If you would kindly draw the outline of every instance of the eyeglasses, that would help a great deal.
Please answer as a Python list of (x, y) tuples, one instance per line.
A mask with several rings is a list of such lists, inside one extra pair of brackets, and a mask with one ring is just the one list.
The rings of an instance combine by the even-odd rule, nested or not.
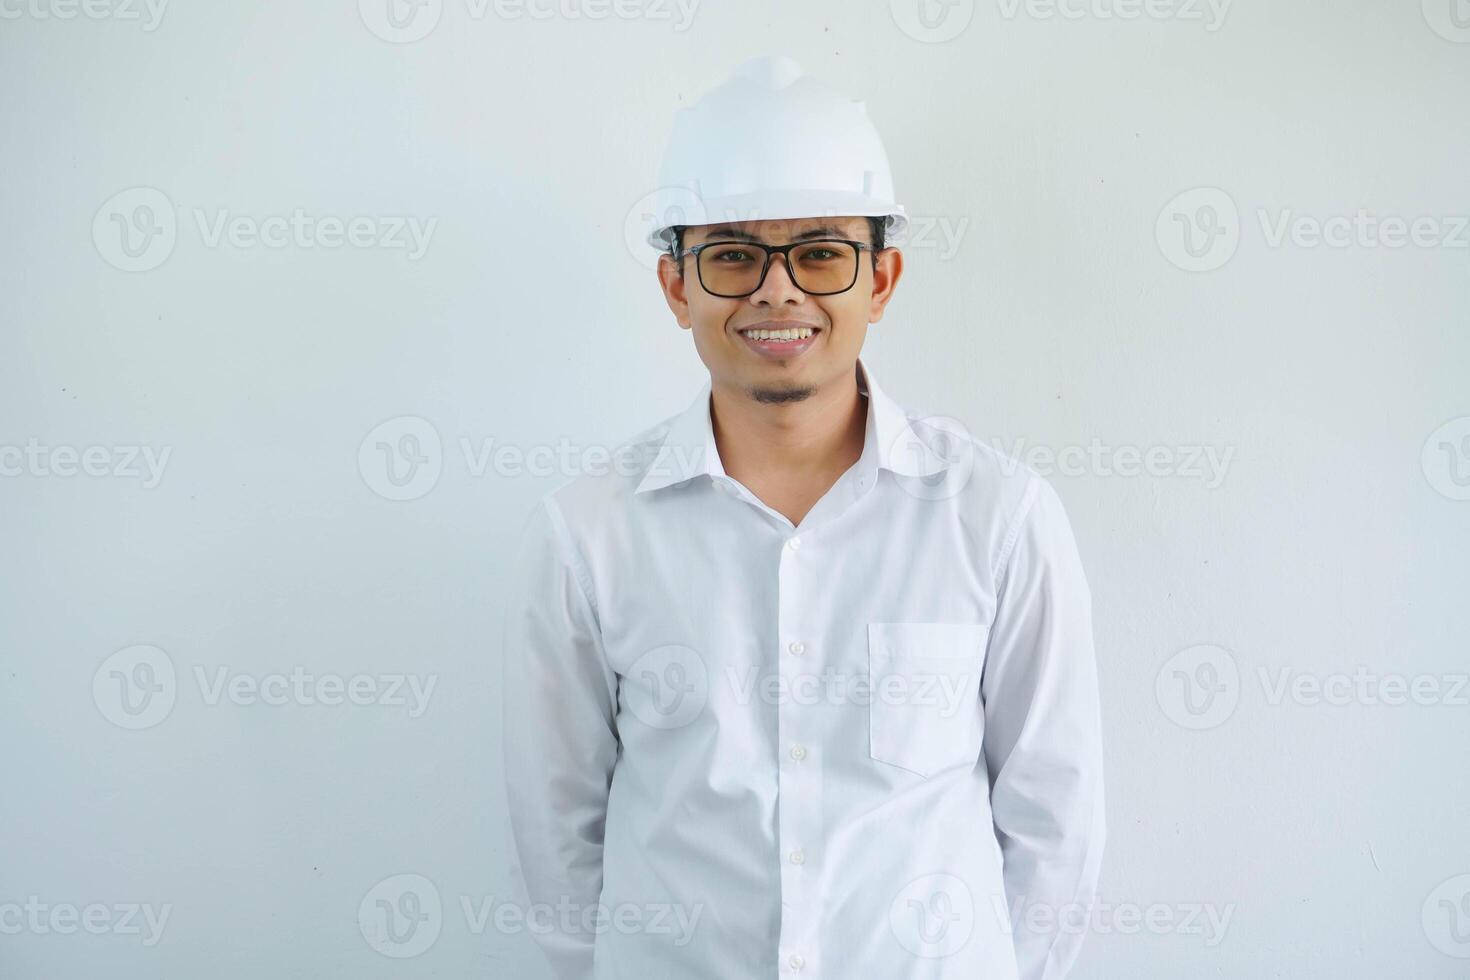
[(814, 239), (777, 246), (738, 241), (718, 241), (701, 243), (684, 251), (695, 257), (699, 282), (706, 292), (724, 298), (741, 298), (751, 295), (760, 289), (768, 272), (773, 255), (780, 254), (786, 263), (788, 273), (796, 287), (808, 295), (821, 296), (832, 295), (848, 291), (856, 282), (861, 251), (874, 249), (871, 244), (841, 239)]

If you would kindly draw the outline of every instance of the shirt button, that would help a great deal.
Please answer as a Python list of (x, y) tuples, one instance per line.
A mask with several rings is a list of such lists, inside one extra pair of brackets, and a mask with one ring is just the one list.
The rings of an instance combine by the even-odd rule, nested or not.
[(793, 551), (799, 550), (801, 544), (801, 540), (799, 536), (794, 536), (788, 539), (787, 544), (788, 548)]
[(804, 864), (805, 858), (804, 853), (800, 848), (791, 852), (789, 856), (790, 862), (795, 865), (800, 865)]
[(799, 954), (794, 954), (789, 957), (788, 963), (793, 970), (801, 970), (804, 966), (805, 962), (803, 957)]
[(803, 642), (799, 641), (794, 641), (789, 646), (789, 650), (791, 654), (799, 656), (803, 654), (805, 650), (805, 646)]
[(808, 753), (804, 746), (797, 745), (792, 747), (790, 754), (793, 759), (797, 761), (803, 761)]

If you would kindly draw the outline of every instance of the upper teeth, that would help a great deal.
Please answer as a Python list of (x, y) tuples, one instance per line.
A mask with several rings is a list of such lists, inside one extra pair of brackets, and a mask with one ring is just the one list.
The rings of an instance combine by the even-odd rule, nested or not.
[(781, 340), (786, 341), (806, 338), (813, 335), (815, 329), (808, 327), (775, 330), (759, 329), (744, 330), (745, 335), (753, 339), (762, 340)]

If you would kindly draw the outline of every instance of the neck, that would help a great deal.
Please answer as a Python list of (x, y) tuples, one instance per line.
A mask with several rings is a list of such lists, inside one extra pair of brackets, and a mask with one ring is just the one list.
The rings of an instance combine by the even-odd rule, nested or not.
[(732, 477), (745, 484), (773, 476), (797, 479), (805, 477), (840, 476), (860, 458), (866, 432), (867, 403), (858, 391), (855, 370), (816, 388), (809, 397), (797, 401), (772, 403), (758, 400), (749, 390), (739, 386), (712, 384), (712, 420), (717, 449), (724, 469)]

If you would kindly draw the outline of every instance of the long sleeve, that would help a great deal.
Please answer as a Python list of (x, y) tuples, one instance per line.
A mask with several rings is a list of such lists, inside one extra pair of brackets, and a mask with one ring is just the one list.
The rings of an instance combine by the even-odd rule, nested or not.
[(1005, 883), (1021, 980), (1060, 980), (1068, 974), (1085, 938), (1099, 873), (1105, 835), (1100, 713), (1091, 619), (1091, 597), (1070, 525), (1055, 490), (1039, 476), (1030, 483), (1018, 508), (1010, 549), (999, 558), (1001, 582), (997, 613), (991, 630), (982, 690), (986, 716), (984, 751), (990, 777), (994, 829), (1003, 854)]
[(542, 921), (531, 932), (561, 980), (588, 980), (592, 975), (595, 909), (601, 893), (604, 824), (611, 777), (618, 750), (615, 714), (617, 683), (604, 654), (593, 591), (553, 498), (542, 498), (523, 531), (505, 621), (503, 652), (503, 732), (504, 768), (514, 847), (530, 907), (542, 907)]

